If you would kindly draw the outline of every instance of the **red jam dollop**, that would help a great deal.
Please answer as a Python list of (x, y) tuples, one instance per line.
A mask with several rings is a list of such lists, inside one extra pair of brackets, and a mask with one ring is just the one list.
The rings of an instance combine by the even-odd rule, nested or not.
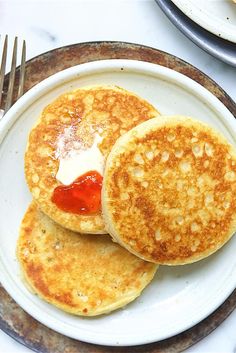
[(52, 197), (52, 202), (56, 204), (58, 208), (66, 212), (75, 213), (73, 214), (89, 215), (98, 213), (101, 209), (101, 193), (102, 183), (103, 177), (96, 171), (89, 171), (76, 179), (72, 184), (65, 186), (66, 185), (61, 185), (55, 188)]

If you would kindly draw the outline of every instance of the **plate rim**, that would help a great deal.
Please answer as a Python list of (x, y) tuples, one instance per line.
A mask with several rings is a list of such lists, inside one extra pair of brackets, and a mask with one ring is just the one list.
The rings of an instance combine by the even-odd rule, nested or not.
[[(95, 65), (99, 63), (99, 65), (105, 64), (109, 61), (114, 63), (115, 61), (120, 63), (125, 62), (129, 63), (132, 61), (136, 62), (136, 64), (141, 65), (145, 64), (145, 66), (158, 66), (161, 70), (166, 71), (170, 71), (176, 76), (182, 77), (183, 81), (191, 82), (194, 86), (198, 86), (201, 91), (205, 93), (208, 92), (208, 95), (212, 97), (216, 101), (226, 110), (230, 113), (230, 114), (234, 119), (233, 115), (227, 107), (216, 97), (209, 91), (198, 83), (192, 79), (184, 75), (166, 67), (142, 61), (125, 59), (112, 59), (108, 60), (101, 60), (98, 62), (89, 62), (84, 64), (80, 64), (55, 74), (47, 79), (42, 81), (36, 86), (35, 86), (22, 97), (9, 111), (6, 115), (4, 120), (0, 124), (0, 130), (1, 136), (5, 131), (6, 135), (11, 121), (11, 116), (14, 116), (15, 113), (17, 118), (17, 113), (21, 114), (22, 105), (26, 104), (29, 99), (28, 97), (32, 98), (31, 95), (33, 95), (33, 99), (35, 99), (34, 91), (38, 89), (38, 86), (40, 86), (42, 91), (38, 92), (38, 95), (42, 95), (45, 88), (45, 83), (56, 81), (58, 76), (60, 79), (57, 83), (59, 86), (59, 81), (63, 81), (64, 77), (61, 73), (66, 71), (65, 76), (70, 70), (72, 73), (75, 68), (83, 66), (82, 69), (86, 66), (91, 66)], [(199, 321), (195, 322), (189, 326), (184, 328), (179, 331), (170, 334), (170, 336), (166, 336), (162, 339), (169, 337), (184, 331), (203, 319), (221, 305), (226, 298), (230, 295), (234, 288), (217, 304), (206, 316), (202, 317)], [(135, 344), (144, 344), (154, 342), (153, 338), (151, 341), (147, 341), (138, 343), (124, 344), (128, 346)], [(93, 342), (89, 340), (90, 343), (102, 344), (110, 346), (111, 342), (105, 343), (104, 342), (100, 343), (97, 340)], [(15, 297), (12, 293), (9, 294), (18, 302)], [(36, 316), (27, 310), (34, 318)], [(60, 332), (58, 329), (53, 328), (55, 331)], [(46, 91), (48, 91), (48, 87), (46, 85)], [(64, 331), (60, 333), (65, 334)], [(19, 305), (24, 308), (21, 304)], [(36, 317), (37, 321), (39, 319)], [(74, 337), (69, 335), (67, 336)], [(107, 69), (110, 70), (110, 68)]]

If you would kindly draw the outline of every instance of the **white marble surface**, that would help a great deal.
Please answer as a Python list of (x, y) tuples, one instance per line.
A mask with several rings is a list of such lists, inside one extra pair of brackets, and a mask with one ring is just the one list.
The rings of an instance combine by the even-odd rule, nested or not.
[[(143, 44), (157, 48), (173, 54), (189, 62), (201, 70), (222, 86), (231, 97), (236, 101), (236, 69), (229, 66), (212, 57), (203, 51), (181, 34), (169, 21), (157, 6), (154, 0), (64, 0), (0, 0), (0, 34), (8, 34), (11, 39), (17, 34), (20, 40), (25, 39), (27, 43), (27, 59), (57, 47), (79, 42), (105, 40), (116, 40)], [(210, 335), (186, 351), (190, 353), (236, 353), (236, 310), (226, 321)], [(4, 353), (24, 353), (32, 351), (13, 340), (0, 330), (0, 350)]]

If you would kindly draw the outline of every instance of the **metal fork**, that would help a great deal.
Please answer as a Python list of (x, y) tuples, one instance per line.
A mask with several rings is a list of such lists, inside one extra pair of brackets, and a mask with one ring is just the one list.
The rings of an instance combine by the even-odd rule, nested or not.
[[(15, 74), (16, 70), (17, 54), (18, 39), (19, 38), (15, 37), (14, 42), (12, 54), (10, 74), (9, 75), (9, 80), (8, 87), (6, 93), (5, 105), (3, 106), (3, 94), (6, 92), (3, 92), (6, 64), (7, 59), (8, 41), (8, 35), (6, 35), (3, 46), (1, 63), (0, 72), (0, 107), (2, 107), (0, 110), (0, 120), (13, 104), (13, 93), (15, 82)], [(17, 100), (22, 96), (24, 89), (25, 68), (26, 52), (26, 44), (24, 39), (22, 46), (20, 70), (18, 87)]]

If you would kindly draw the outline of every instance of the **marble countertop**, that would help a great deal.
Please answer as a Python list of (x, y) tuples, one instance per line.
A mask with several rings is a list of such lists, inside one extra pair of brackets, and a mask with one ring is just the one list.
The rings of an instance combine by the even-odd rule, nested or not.
[[(10, 39), (17, 35), (20, 40), (25, 39), (27, 44), (27, 59), (57, 47), (80, 42), (107, 40), (116, 40), (143, 44), (160, 49), (175, 55), (197, 67), (213, 79), (236, 101), (236, 69), (212, 57), (196, 46), (173, 26), (159, 8), (154, 0), (49, 0), (0, 0), (0, 33), (9, 35)], [(210, 335), (186, 351), (190, 353), (236, 353), (236, 311), (234, 311), (227, 320)], [(32, 351), (16, 342), (0, 330), (0, 342), (1, 352), (8, 353), (24, 353)]]

